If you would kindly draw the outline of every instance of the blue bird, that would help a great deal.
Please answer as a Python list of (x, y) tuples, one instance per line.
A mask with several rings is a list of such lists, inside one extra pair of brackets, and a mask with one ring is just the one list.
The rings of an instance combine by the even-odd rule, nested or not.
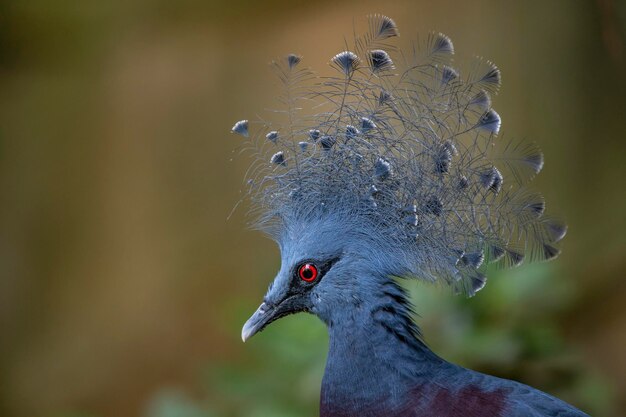
[(491, 62), (477, 59), (464, 74), (450, 64), (455, 47), (447, 36), (435, 33), (416, 43), (410, 52), (401, 54), (392, 42), (399, 34), (395, 21), (383, 15), (369, 16), (369, 32), (355, 39), (353, 49), (340, 52), (329, 61), (338, 75), (320, 78), (302, 64), (302, 57), (293, 54), (273, 64), (286, 90), (280, 99), (286, 108), (275, 113), (273, 122), (240, 120), (231, 130), (247, 138), (245, 149), (253, 151), (254, 161), (247, 179), (256, 227), (278, 242), (282, 264), (261, 305), (241, 329), (244, 342), (282, 316), (300, 312), (313, 313), (327, 325), (330, 343), (321, 390), (320, 413), (322, 417), (438, 416), (488, 417), (585, 416), (583, 412), (551, 396), (523, 384), (478, 373), (447, 362), (427, 348), (412, 317), (412, 307), (398, 279), (411, 278), (448, 285), (454, 292), (472, 296), (486, 285), (485, 266), (490, 263), (512, 268), (527, 260), (550, 260), (559, 255), (558, 242), (565, 236), (566, 226), (545, 214), (544, 198), (527, 188), (530, 180), (543, 168), (543, 155), (534, 145), (498, 139), (501, 117), (491, 108), (491, 97), (499, 89), (501, 73)]

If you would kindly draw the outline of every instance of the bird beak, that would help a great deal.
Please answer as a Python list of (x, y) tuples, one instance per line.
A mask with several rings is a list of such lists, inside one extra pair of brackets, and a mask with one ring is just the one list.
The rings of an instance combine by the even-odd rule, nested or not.
[(290, 295), (288, 294), (279, 302), (275, 304), (273, 303), (263, 302), (251, 317), (247, 320), (242, 329), (242, 340), (245, 342), (255, 334), (261, 331), (272, 322), (284, 316), (305, 310), (302, 304), (301, 298), (294, 295)]
[(273, 321), (275, 316), (276, 308), (268, 306), (264, 301), (255, 312), (246, 322), (243, 326), (241, 336), (244, 343), (251, 337), (255, 334), (260, 331), (268, 324)]

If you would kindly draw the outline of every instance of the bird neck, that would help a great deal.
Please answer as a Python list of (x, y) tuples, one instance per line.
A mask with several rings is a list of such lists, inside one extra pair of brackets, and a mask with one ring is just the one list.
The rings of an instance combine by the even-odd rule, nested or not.
[(435, 355), (419, 338), (419, 332), (411, 317), (411, 309), (402, 289), (394, 281), (386, 281), (375, 299), (359, 300), (349, 311), (345, 311), (338, 317), (327, 322), (329, 334), (329, 349), (321, 396), (322, 415), (337, 415), (336, 411), (330, 412), (337, 404), (350, 408), (350, 403), (359, 408), (366, 404), (376, 404), (382, 401), (391, 403), (402, 401), (406, 393), (421, 384), (442, 378), (454, 371), (454, 366)]

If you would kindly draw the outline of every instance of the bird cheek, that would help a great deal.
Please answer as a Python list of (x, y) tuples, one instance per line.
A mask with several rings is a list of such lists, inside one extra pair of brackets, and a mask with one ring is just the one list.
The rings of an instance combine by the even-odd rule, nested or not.
[(318, 309), (318, 307), (322, 299), (321, 298), (319, 293), (313, 289), (309, 294), (307, 298), (308, 298), (307, 302), (309, 305), (309, 309), (312, 313), (316, 313)]
[(313, 290), (310, 297), (312, 306), (311, 311), (314, 314), (319, 317), (322, 321), (327, 322), (333, 314), (333, 311), (336, 304), (333, 297), (321, 288), (317, 288)]
[(322, 298), (320, 294), (316, 291), (312, 291), (310, 295), (311, 311), (312, 312), (317, 314), (322, 303)]

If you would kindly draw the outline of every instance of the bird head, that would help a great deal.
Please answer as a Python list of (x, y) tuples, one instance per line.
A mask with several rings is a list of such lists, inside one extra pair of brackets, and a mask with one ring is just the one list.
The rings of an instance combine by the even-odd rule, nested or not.
[[(354, 313), (356, 307), (375, 295), (377, 286), (389, 273), (394, 274), (393, 262), (392, 258), (376, 256), (382, 250), (363, 227), (339, 216), (330, 216), (325, 218), (296, 223), (293, 227), (285, 228), (281, 236), (278, 240), (281, 254), (281, 267), (266, 294), (261, 305), (245, 324), (242, 330), (242, 337), (244, 341), (263, 329), (272, 322), (287, 315), (302, 312), (313, 313), (328, 324)], [(354, 227), (345, 228), (349, 224)]]
[[(267, 233), (280, 247), (282, 264), (261, 305), (244, 326), (241, 337), (245, 340), (281, 316), (303, 311), (314, 313), (329, 324), (374, 297), (379, 285), (394, 276), (444, 283), (457, 292), (472, 296), (486, 285), (485, 264), (493, 262), (503, 266), (516, 266), (526, 259), (547, 260), (559, 255), (555, 245), (565, 234), (565, 226), (545, 216), (544, 198), (528, 189), (528, 183), (543, 167), (543, 155), (533, 144), (499, 140), (500, 116), (491, 108), (491, 97), (500, 86), (500, 71), (490, 62), (478, 59), (466, 74), (452, 66), (453, 46), (447, 35), (434, 33), (412, 47), (412, 53), (400, 54), (389, 42), (399, 34), (394, 21), (383, 15), (370, 16), (370, 32), (354, 41), (353, 51), (338, 52), (329, 61), (338, 74), (334, 77), (317, 77), (312, 70), (302, 67), (302, 58), (294, 53), (273, 64), (286, 90), (279, 100), (288, 107), (273, 113), (277, 120), (252, 122), (241, 120), (231, 130), (247, 138), (243, 149), (253, 151), (255, 161), (247, 178), (257, 227)], [(396, 54), (404, 65), (395, 65)]]

